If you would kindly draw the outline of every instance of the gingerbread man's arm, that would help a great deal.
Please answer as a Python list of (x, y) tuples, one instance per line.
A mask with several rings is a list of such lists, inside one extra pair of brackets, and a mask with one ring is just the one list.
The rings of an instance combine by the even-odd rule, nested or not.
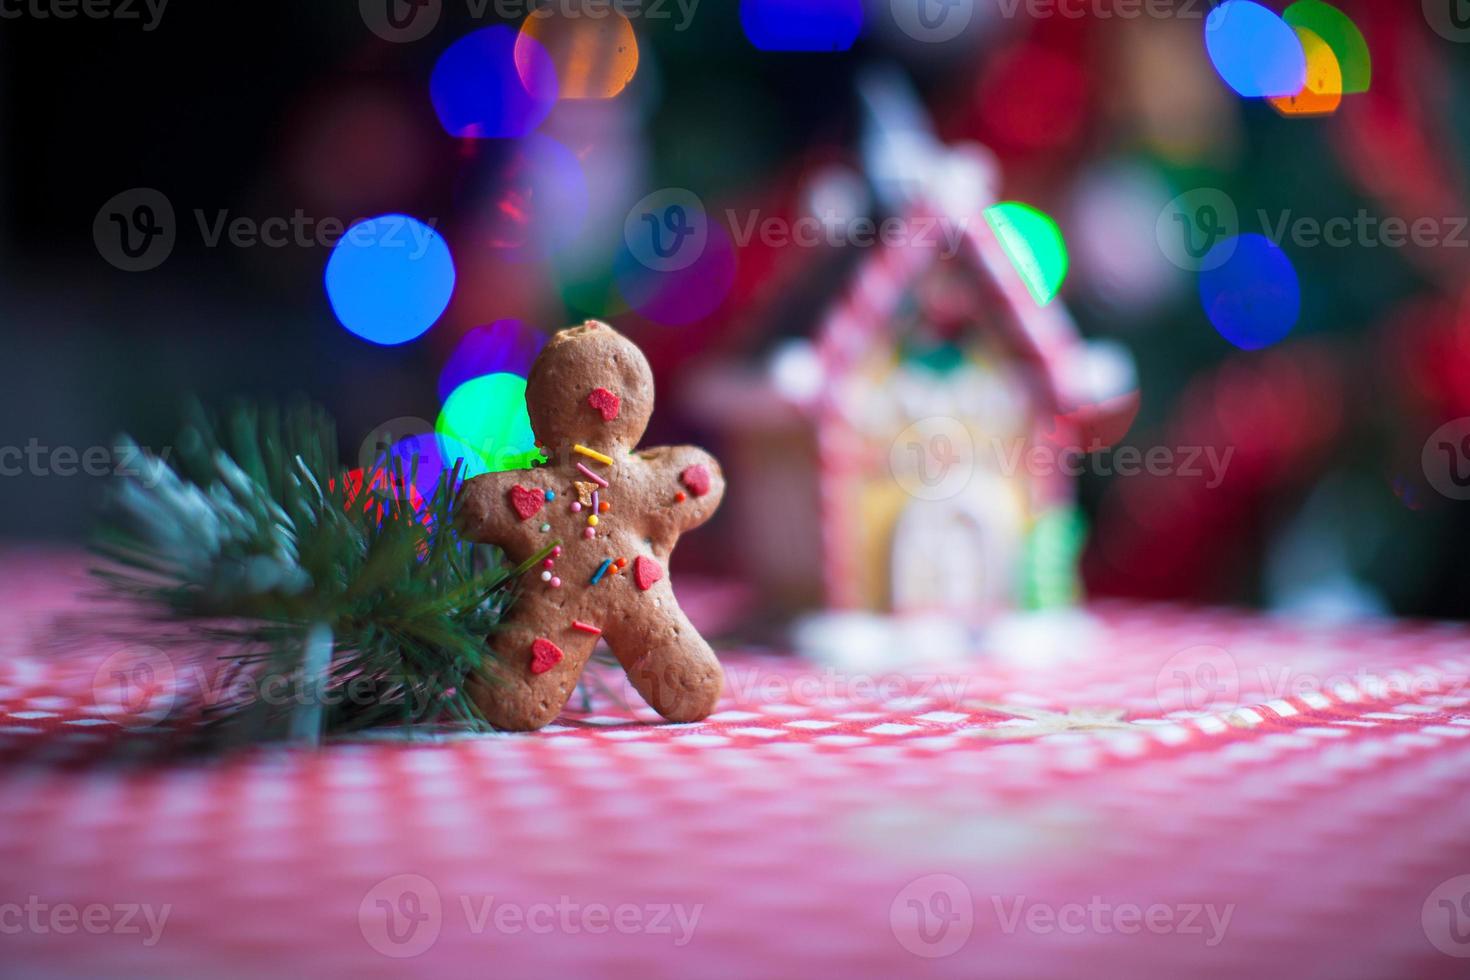
[(676, 446), (647, 449), (636, 454), (646, 465), (646, 481), (652, 491), (651, 499), (664, 505), (658, 513), (663, 518), (656, 522), (654, 538), (670, 548), (678, 535), (704, 524), (717, 510), (725, 492), (725, 480), (719, 463), (712, 455), (695, 446)]
[(520, 561), (526, 557), (527, 535), (524, 530), (525, 522), (520, 520), (510, 501), (511, 490), (526, 480), (530, 471), (515, 470), (480, 475), (467, 481), (461, 487), (456, 505), (456, 521), (463, 535), (472, 541), (501, 547), (513, 560)]

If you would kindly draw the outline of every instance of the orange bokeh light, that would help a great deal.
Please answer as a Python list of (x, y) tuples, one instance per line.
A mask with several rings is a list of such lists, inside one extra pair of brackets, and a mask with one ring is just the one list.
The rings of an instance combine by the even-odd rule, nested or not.
[(563, 5), (561, 10), (543, 9), (528, 16), (522, 26), (517, 44), (517, 61), (519, 65), (523, 47), (534, 48), (528, 41), (537, 42), (550, 56), (555, 66), (562, 99), (597, 100), (613, 98), (623, 90), (636, 74), (639, 62), (638, 42), (631, 23), (622, 13), (601, 7), (591, 10)]

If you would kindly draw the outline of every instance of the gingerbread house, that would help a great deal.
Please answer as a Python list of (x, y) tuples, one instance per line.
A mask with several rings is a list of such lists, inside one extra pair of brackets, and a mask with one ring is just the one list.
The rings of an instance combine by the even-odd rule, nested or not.
[(691, 387), (708, 423), (719, 428), (732, 485), (740, 488), (730, 501), (743, 571), (779, 608), (942, 614), (975, 622), (1003, 611), (1066, 605), (1076, 594), (1076, 561), (1083, 534), (1066, 452), (1080, 443), (1079, 424), (1112, 393), (1098, 387), (1100, 362), (1114, 362), (1103, 374), (1119, 375), (1118, 352), (1083, 343), (1061, 301), (1035, 295), (1023, 273), (1025, 260), (992, 217), (993, 200), (972, 193), (970, 203), (943, 211), (917, 199), (904, 210), (902, 227), (912, 230), (948, 222), (957, 235), (907, 236), (849, 252), (832, 294), (809, 324), (773, 341), (751, 364), (704, 375)]

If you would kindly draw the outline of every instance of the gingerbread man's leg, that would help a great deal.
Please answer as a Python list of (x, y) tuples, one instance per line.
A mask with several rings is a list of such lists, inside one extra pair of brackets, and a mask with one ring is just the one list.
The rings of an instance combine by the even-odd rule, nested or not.
[(606, 637), (613, 652), (623, 667), (632, 686), (663, 717), (672, 722), (688, 722), (702, 720), (712, 712), (723, 689), (723, 671), (712, 650), (687, 619), (674, 600), (671, 591), (664, 587), (656, 605), (652, 602), (635, 617), (628, 618), (609, 626)]
[(517, 602), (500, 628), (486, 640), (493, 653), (487, 660), (488, 679), (474, 677), (467, 686), (469, 693), (493, 727), (507, 731), (530, 731), (540, 729), (557, 716), (570, 698), (599, 637), (567, 625), (539, 633), (532, 623), (546, 620), (527, 597)]

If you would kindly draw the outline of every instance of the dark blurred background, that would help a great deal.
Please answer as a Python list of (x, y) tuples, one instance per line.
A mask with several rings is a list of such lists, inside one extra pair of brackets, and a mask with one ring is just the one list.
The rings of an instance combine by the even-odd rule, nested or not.
[[(457, 38), (498, 23), (515, 30), (524, 19), (447, 0), (423, 39), (385, 40), (355, 1), (253, 7), (174, 0), (158, 16), (140, 3), (102, 19), (13, 4), (0, 21), (0, 351), (9, 370), (0, 395), (0, 446), (108, 446), (122, 430), (155, 447), (172, 439), (184, 399), (308, 395), (337, 417), (345, 459), (386, 419), (438, 416), (440, 368), (468, 330), (511, 317), (545, 332), (592, 315), (609, 319), (645, 346), (668, 393), (699, 366), (752, 358), (765, 347), (772, 294), (811, 288), (815, 257), (754, 243), (737, 248), (733, 276), (687, 323), (658, 322), (618, 290), (616, 244), (630, 206), (658, 188), (689, 188), (709, 206), (796, 213), (818, 172), (863, 171), (860, 77), (875, 64), (902, 68), (945, 142), (983, 142), (999, 159), (1005, 196), (1045, 208), (1064, 230), (1073, 261), (1062, 295), (1086, 336), (1121, 341), (1136, 361), (1140, 412), (1124, 441), (1142, 446), (1199, 442), (1237, 447), (1230, 478), (1210, 491), (1166, 479), (1085, 476), (1081, 500), (1094, 526), (1083, 568), (1093, 594), (1257, 603), (1278, 608), (1466, 616), (1470, 505), (1437, 492), (1422, 453), (1431, 432), (1470, 413), (1470, 347), (1461, 302), (1470, 253), (1464, 164), (1470, 151), (1470, 45), (1432, 4), (1343, 3), (1372, 51), (1372, 85), (1321, 118), (1285, 116), (1261, 99), (1242, 99), (1219, 79), (1201, 39), (1207, 6), (1097, 2), (1048, 5), (977, 0), (965, 31), (940, 43), (913, 38), (887, 1), (868, 3), (860, 35), (848, 51), (758, 51), (733, 0), (630, 18), (637, 45), (636, 74), (616, 98), (559, 102), (536, 132), (559, 141), (579, 162), (588, 194), (577, 242), (551, 256), (527, 255), (524, 205), (546, 201), (544, 170), (512, 140), (454, 138), (436, 120), (428, 85), (437, 59)], [(1433, 218), (1440, 233), (1433, 244), (1284, 245), (1301, 281), (1302, 313), (1288, 337), (1262, 351), (1239, 350), (1210, 325), (1190, 271), (1168, 261), (1155, 230), (1171, 199), (1220, 190), (1238, 207), (1241, 230), (1301, 217)], [(207, 231), (222, 219), (352, 220), (397, 211), (431, 221), (455, 249), (458, 283), (447, 311), (425, 336), (398, 346), (376, 346), (341, 328), (322, 285), (329, 244), (209, 245)], [(30, 474), (0, 478), (0, 537), (83, 541), (103, 479)], [(161, 191), (176, 215), (176, 240), (165, 261), (147, 272), (123, 272), (100, 253), (93, 227), (108, 200), (138, 187)], [(668, 396), (652, 438), (717, 439)]]

